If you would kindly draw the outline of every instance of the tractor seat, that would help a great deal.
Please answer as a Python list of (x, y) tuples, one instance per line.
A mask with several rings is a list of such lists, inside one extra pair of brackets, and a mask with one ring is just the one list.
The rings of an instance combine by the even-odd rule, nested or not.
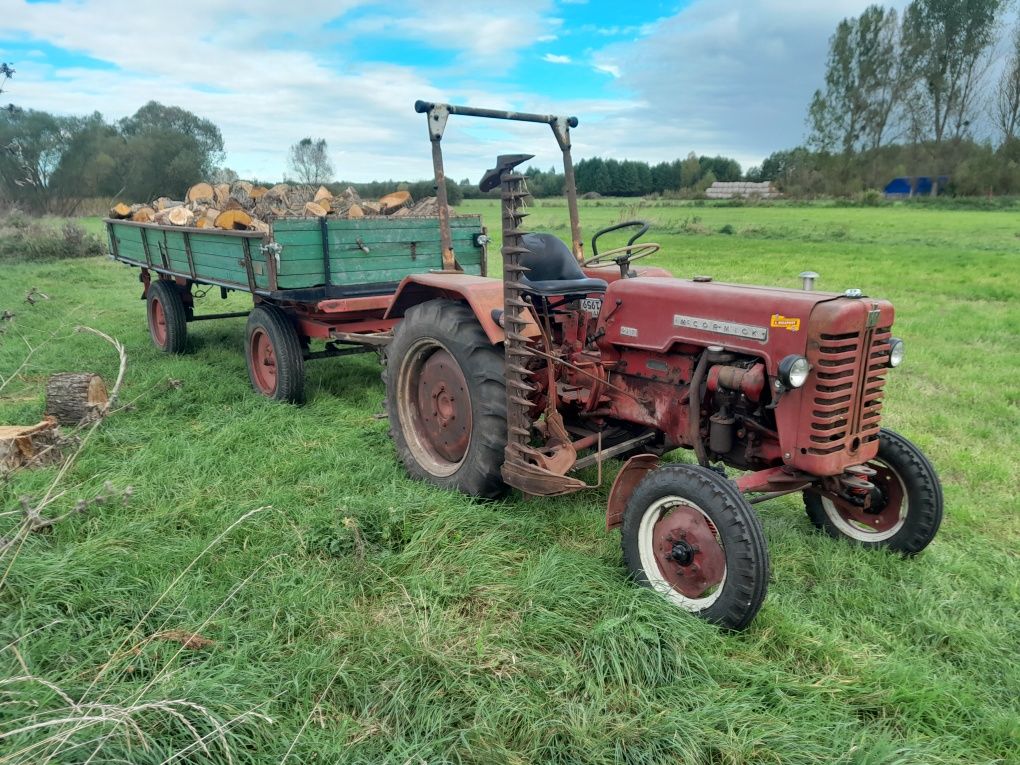
[(604, 292), (608, 285), (605, 280), (586, 277), (570, 249), (559, 239), (551, 234), (539, 233), (530, 233), (522, 236), (522, 243), (530, 252), (520, 254), (520, 264), (530, 270), (521, 276), (522, 289), (543, 296), (585, 295), (594, 292)]

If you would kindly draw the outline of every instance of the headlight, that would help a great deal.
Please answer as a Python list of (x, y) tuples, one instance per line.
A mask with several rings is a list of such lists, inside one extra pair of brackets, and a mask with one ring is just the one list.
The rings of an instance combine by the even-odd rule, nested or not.
[(778, 369), (778, 376), (781, 383), (786, 387), (791, 389), (803, 386), (807, 378), (810, 371), (810, 365), (806, 358), (796, 355), (791, 355), (784, 358), (780, 363)]
[(888, 367), (898, 367), (903, 361), (905, 353), (905, 346), (903, 340), (893, 337), (890, 342), (890, 354), (888, 362)]

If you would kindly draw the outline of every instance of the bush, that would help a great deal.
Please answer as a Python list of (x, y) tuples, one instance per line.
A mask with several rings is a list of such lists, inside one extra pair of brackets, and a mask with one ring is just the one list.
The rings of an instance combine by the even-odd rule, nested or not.
[(53, 221), (33, 219), (19, 211), (14, 210), (0, 217), (0, 262), (51, 260), (73, 258), (97, 257), (105, 254), (105, 246), (97, 236), (90, 234), (76, 221), (67, 221), (60, 225), (54, 225)]

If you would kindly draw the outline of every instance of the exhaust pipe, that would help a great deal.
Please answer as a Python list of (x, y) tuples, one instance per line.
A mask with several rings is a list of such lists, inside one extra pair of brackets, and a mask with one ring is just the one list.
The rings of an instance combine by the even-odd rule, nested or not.
[(799, 276), (802, 280), (802, 289), (805, 291), (814, 291), (814, 283), (817, 278), (819, 278), (819, 274), (813, 271), (804, 271), (799, 274)]

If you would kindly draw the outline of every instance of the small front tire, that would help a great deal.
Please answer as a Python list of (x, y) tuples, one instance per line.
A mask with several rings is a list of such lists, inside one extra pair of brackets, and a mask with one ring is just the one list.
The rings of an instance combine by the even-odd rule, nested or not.
[(943, 512), (943, 495), (941, 485), (933, 466), (917, 446), (904, 437), (890, 430), (881, 429), (879, 439), (879, 448), (876, 458), (867, 464), (878, 472), (871, 480), (877, 488), (870, 508), (864, 509), (853, 506), (841, 498), (810, 490), (804, 492), (804, 503), (809, 518), (815, 526), (835, 538), (846, 539), (870, 548), (885, 548), (908, 555), (917, 554), (932, 541), (941, 523)]
[(769, 576), (769, 558), (764, 534), (756, 514), (733, 483), (713, 471), (695, 465), (675, 464), (661, 467), (648, 474), (635, 488), (624, 513), (621, 542), (626, 563), (636, 581), (658, 592), (675, 605), (717, 625), (736, 630), (743, 629), (753, 620), (765, 599)]

